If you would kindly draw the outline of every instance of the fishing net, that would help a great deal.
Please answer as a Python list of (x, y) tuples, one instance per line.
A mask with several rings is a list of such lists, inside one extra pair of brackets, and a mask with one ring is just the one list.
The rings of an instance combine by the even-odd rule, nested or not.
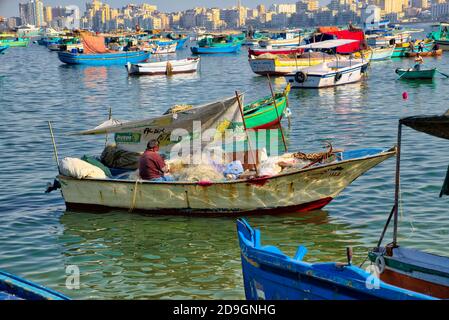
[(139, 165), (139, 160), (142, 153), (128, 151), (120, 149), (115, 145), (107, 145), (103, 151), (100, 158), (102, 163), (111, 168), (130, 169), (137, 169)]
[(173, 174), (176, 179), (180, 181), (194, 182), (205, 181), (221, 181), (225, 178), (222, 173), (218, 172), (214, 166), (205, 164), (198, 165), (192, 166), (180, 169), (176, 174), (174, 172)]

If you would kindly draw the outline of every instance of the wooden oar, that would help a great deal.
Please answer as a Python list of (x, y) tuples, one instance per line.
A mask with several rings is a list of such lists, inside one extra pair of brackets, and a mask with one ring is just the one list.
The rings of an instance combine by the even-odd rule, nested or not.
[(436, 69), (437, 72), (442, 75), (446, 77), (447, 78), (449, 78), (449, 75), (446, 74), (441, 72), (440, 71)]

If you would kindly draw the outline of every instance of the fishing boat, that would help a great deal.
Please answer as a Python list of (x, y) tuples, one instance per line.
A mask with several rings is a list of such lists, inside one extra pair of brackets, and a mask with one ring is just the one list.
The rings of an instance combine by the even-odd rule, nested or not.
[(167, 75), (183, 73), (193, 73), (197, 71), (198, 65), (200, 60), (199, 56), (195, 58), (190, 58), (179, 60), (171, 60), (159, 62), (143, 63), (135, 64), (127, 63), (128, 74), (133, 75)]
[[(321, 88), (342, 85), (357, 82), (361, 80), (367, 68), (368, 64), (368, 60), (359, 59), (339, 60), (337, 55), (336, 60), (329, 62), (325, 62), (315, 66), (308, 67), (296, 72), (285, 75), (287, 82), (292, 84), (292, 88)], [(332, 50), (344, 43), (350, 43), (356, 40), (331, 40), (327, 41), (311, 43), (301, 47), (307, 49)]]
[[(419, 132), (422, 132), (432, 136), (449, 140), (449, 109), (444, 115), (436, 116), (413, 116), (401, 119), (398, 124), (396, 172), (394, 204), (380, 237), (376, 247), (368, 255), (371, 262), (375, 264), (380, 274), (380, 278), (385, 282), (434, 297), (445, 299), (449, 299), (449, 257), (440, 256), (400, 245), (398, 239), (398, 226), (400, 187), (401, 153), (402, 133), (402, 127), (406, 126)], [(382, 242), (390, 223), (393, 218), (393, 241), (383, 247)], [(449, 173), (448, 173), (439, 197), (449, 194)]]
[[(394, 149), (383, 149), (367, 148), (337, 152), (322, 162), (315, 161), (302, 167), (271, 176), (263, 176), (230, 180), (223, 178), (219, 181), (189, 181), (159, 182), (122, 178), (115, 176), (111, 178), (90, 178), (80, 179), (59, 173), (55, 185), (60, 186), (66, 207), (73, 210), (106, 211), (116, 209), (159, 214), (197, 214), (234, 216), (244, 214), (270, 214), (316, 210), (325, 206), (341, 193), (348, 185), (366, 172), (394, 155)], [(128, 136), (135, 137), (130, 132), (136, 124), (125, 124)], [(112, 128), (102, 128), (103, 132), (114, 132)], [(146, 148), (141, 146), (140, 152)]]
[(439, 50), (435, 50), (423, 52), (407, 52), (407, 57), (413, 58), (417, 56), (418, 54), (423, 57), (435, 57), (443, 55), (443, 49), (437, 49)]
[(436, 68), (428, 69), (424, 69), (418, 70), (413, 68), (405, 69), (404, 69), (399, 68), (395, 70), (396, 74), (398, 74), (400, 79), (412, 79), (410, 80), (417, 79), (433, 79), (437, 71), (437, 69)]
[(177, 43), (178, 42), (174, 41), (172, 43), (165, 45), (158, 44), (156, 47), (151, 50), (152, 54), (164, 54), (175, 53), (177, 49)]
[(433, 52), (434, 41), (432, 40), (426, 39), (424, 40), (416, 40), (413, 44), (413, 48), (410, 44), (410, 42), (404, 42), (398, 43), (395, 45), (395, 49), (392, 55), (392, 58), (405, 57), (409, 56), (409, 54), (414, 52), (418, 52), (418, 47), (420, 42), (424, 42), (424, 47), (422, 52), (419, 53)]
[(77, 65), (106, 66), (111, 65), (126, 65), (128, 62), (133, 63), (137, 63), (145, 61), (150, 57), (150, 52), (141, 51), (111, 51), (106, 48), (105, 44), (104, 37), (91, 35), (85, 32), (81, 32), (81, 39), (83, 47), (83, 53), (79, 53), (77, 49), (74, 49), (70, 52), (66, 52), (58, 51), (58, 57), (62, 63)]
[(447, 51), (449, 50), (449, 23), (440, 23), (440, 24), (432, 26), (432, 31), (426, 36), (430, 39), (434, 40), (436, 44), (438, 44), (442, 50)]
[[(244, 106), (244, 118), (247, 129), (267, 129), (279, 124), (286, 109), (288, 96), (290, 89), (290, 85), (288, 85), (286, 89), (282, 92), (276, 93), (274, 99), (273, 96), (268, 96), (251, 103)], [(274, 106), (273, 100), (277, 100)]]
[(353, 56), (357, 59), (361, 59), (363, 56), (363, 59), (370, 61), (378, 61), (389, 60), (392, 56), (393, 53), (395, 49), (395, 46), (391, 46), (389, 47), (382, 47), (372, 48), (358, 52), (354, 53)]
[(301, 38), (299, 35), (300, 29), (294, 29), (296, 30), (278, 31), (271, 31), (271, 39), (264, 39), (259, 41), (259, 46), (263, 48), (268, 47), (278, 47), (293, 46), (297, 46), (301, 43)]
[(11, 37), (3, 37), (0, 33), (0, 46), (19, 47), (27, 47), (29, 44), (30, 40), (29, 38)]
[(8, 46), (0, 46), (0, 54), (4, 54), (4, 52), (10, 47)]
[(2, 271), (0, 271), (0, 300), (70, 300), (69, 298), (62, 294), (51, 289), (42, 286), (25, 279), (19, 277), (15, 275)]
[(265, 48), (251, 49), (251, 47), (248, 51), (248, 55), (249, 57), (254, 56), (259, 56), (264, 54), (281, 55), (298, 54), (302, 54), (304, 51), (304, 49), (296, 47), (278, 47), (274, 48)]
[[(283, 76), (290, 73), (298, 71), (307, 67), (318, 65), (325, 62), (330, 62), (338, 59), (343, 60), (347, 58), (337, 55), (332, 55), (321, 52), (312, 52), (308, 46), (301, 46), (300, 49), (309, 49), (309, 51), (302, 54), (277, 55), (269, 54), (264, 54), (257, 56), (251, 56), (249, 59), (250, 66), (253, 72), (260, 75), (266, 75)], [(337, 42), (336, 44), (352, 40), (328, 40), (319, 43), (324, 46), (329, 45), (333, 45)]]
[(238, 219), (236, 225), (241, 255), (243, 279), (246, 299), (251, 300), (433, 300), (432, 297), (391, 285), (379, 280), (369, 273), (352, 264), (351, 250), (347, 250), (347, 263), (326, 262), (316, 263), (308, 263), (303, 260), (308, 250), (303, 246), (299, 246), (293, 258), (286, 255), (278, 248), (274, 246), (262, 244), (260, 230), (254, 229), (243, 219)]
[(227, 53), (235, 53), (239, 51), (241, 47), (241, 45), (242, 44), (233, 42), (234, 43), (230, 43), (220, 46), (213, 46), (207, 47), (209, 46), (200, 47), (202, 46), (197, 46), (191, 47), (191, 50), (193, 54), (206, 54)]

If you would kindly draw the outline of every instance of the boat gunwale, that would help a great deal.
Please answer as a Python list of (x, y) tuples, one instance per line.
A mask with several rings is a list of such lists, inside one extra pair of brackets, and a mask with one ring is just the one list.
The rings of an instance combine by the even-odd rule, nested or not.
[[(226, 184), (240, 184), (245, 183), (256, 184), (260, 181), (261, 182), (283, 178), (289, 176), (322, 169), (326, 168), (330, 169), (341, 165), (353, 162), (358, 162), (378, 158), (384, 158), (386, 160), (396, 154), (396, 150), (390, 148), (389, 150), (381, 152), (375, 155), (368, 156), (340, 161), (339, 162), (327, 165), (322, 165), (314, 167), (303, 168), (296, 170), (272, 176), (264, 176), (251, 179), (242, 179), (226, 181), (208, 182), (207, 186)], [(162, 185), (172, 185), (201, 186), (201, 183), (197, 182), (177, 181), (163, 181), (137, 180), (113, 179), (100, 179), (96, 178), (82, 179), (78, 179), (71, 177), (58, 174), (56, 178), (61, 178), (66, 180), (85, 181), (108, 183), (118, 183), (116, 182), (135, 184), (138, 182), (141, 184)]]

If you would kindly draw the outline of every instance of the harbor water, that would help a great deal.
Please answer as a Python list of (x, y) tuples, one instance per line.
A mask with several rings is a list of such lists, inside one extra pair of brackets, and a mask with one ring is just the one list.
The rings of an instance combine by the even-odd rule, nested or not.
[[(245, 47), (237, 54), (209, 55), (201, 56), (200, 72), (191, 75), (128, 77), (124, 66), (106, 67), (84, 67), (63, 65), (58, 59), (57, 54), (33, 43), (29, 48), (11, 48), (0, 59), (0, 165), (0, 268), (62, 292), (70, 297), (80, 299), (243, 299), (244, 293), (239, 250), (234, 217), (204, 217), (141, 215), (118, 210), (108, 213), (67, 212), (60, 191), (45, 195), (46, 183), (52, 181), (57, 173), (47, 121), (52, 121), (60, 157), (101, 154), (105, 143), (104, 137), (77, 137), (67, 133), (94, 127), (107, 119), (111, 107), (114, 119), (129, 120), (157, 116), (175, 104), (199, 104), (234, 95), (235, 90), (245, 92), (245, 101), (249, 102), (270, 94), (267, 79), (253, 74), (249, 66)], [(372, 63), (367, 78), (360, 83), (320, 90), (292, 90), (289, 99), (292, 115), (290, 128), (283, 122), (290, 151), (320, 152), (329, 140), (335, 148), (391, 147), (396, 144), (397, 125), (400, 117), (421, 114), (441, 114), (448, 109), (449, 80), (440, 75), (430, 82), (398, 81), (395, 68), (413, 66), (413, 60), (407, 58)], [(369, 249), (375, 246), (393, 204), (394, 194), (394, 159), (390, 159), (359, 178), (323, 210), (304, 213), (292, 213), (276, 216), (250, 216), (247, 221), (262, 230), (262, 243), (276, 245), (292, 256), (300, 243), (308, 248), (307, 261), (345, 261), (345, 247), (354, 247), (354, 263), (360, 264), (365, 258)], [(449, 221), (446, 217), (448, 198), (437, 198), (449, 163), (448, 142), (404, 128), (403, 139), (400, 232), (399, 243), (447, 256)], [(67, 266), (77, 266), (80, 271), (80, 288), (71, 290), (66, 287)], [(425, 58), (425, 65), (438, 67), (441, 72), (449, 73), (449, 52), (438, 58)], [(187, 48), (174, 55), (153, 57), (153, 60), (190, 56)], [(276, 90), (282, 90), (286, 84), (284, 78), (272, 78)], [(408, 92), (408, 100), (403, 100), (402, 93)], [(392, 239), (389, 231), (385, 241)]]

